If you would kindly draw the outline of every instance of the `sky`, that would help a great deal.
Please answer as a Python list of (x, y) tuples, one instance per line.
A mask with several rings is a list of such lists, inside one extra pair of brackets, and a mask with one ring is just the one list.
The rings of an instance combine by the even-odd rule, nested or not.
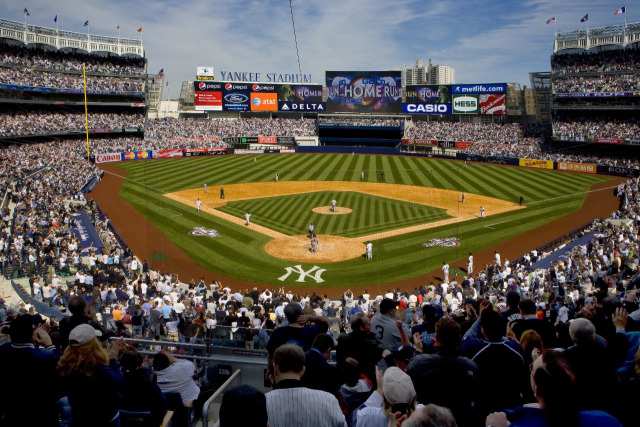
[[(221, 79), (220, 71), (259, 72), (264, 80), (267, 73), (310, 73), (314, 83), (324, 84), (325, 71), (401, 69), (404, 65), (412, 66), (416, 60), (455, 67), (456, 83), (478, 83), (507, 82), (530, 86), (529, 72), (549, 71), (555, 31), (563, 32), (625, 23), (625, 14), (613, 15), (618, 8), (627, 6), (626, 23), (639, 22), (640, 9), (626, 0), (473, 0), (291, 0), (297, 43), (296, 47), (289, 0), (99, 0), (0, 0), (0, 18), (24, 22), (24, 8), (29, 10), (28, 24), (56, 28), (55, 15), (61, 30), (87, 32), (83, 22), (90, 20), (90, 34), (118, 37), (118, 25), (121, 37), (142, 38), (148, 63), (148, 72), (153, 75), (163, 68), (169, 85), (164, 98), (178, 98), (182, 81), (195, 80), (196, 66), (214, 66), (216, 81)], [(579, 20), (588, 13), (589, 18), (586, 24)], [(545, 24), (552, 17), (556, 18), (556, 24)]]

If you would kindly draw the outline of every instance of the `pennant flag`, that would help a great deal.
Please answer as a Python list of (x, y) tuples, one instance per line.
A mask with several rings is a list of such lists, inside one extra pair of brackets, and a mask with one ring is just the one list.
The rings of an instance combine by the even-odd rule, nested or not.
[(580, 21), (580, 22), (584, 22), (588, 21), (588, 14), (586, 14)]
[(556, 18), (554, 17), (551, 18), (546, 21), (546, 24), (555, 23), (556, 23)]
[(138, 32), (142, 32), (142, 27), (141, 27), (136, 31)]
[(623, 14), (626, 13), (626, 7), (622, 7), (618, 9), (614, 14), (615, 15), (619, 14)]
[(58, 19), (57, 15), (55, 15), (54, 19), (54, 23), (55, 21), (57, 24), (57, 19)]
[(164, 68), (163, 68), (158, 72), (158, 76), (164, 76)]
[(25, 8), (23, 12), (25, 14), (28, 16), (30, 16), (30, 14), (27, 8)]
[(89, 26), (89, 21), (87, 21), (89, 20), (85, 21), (84, 26), (86, 26), (84, 27)]

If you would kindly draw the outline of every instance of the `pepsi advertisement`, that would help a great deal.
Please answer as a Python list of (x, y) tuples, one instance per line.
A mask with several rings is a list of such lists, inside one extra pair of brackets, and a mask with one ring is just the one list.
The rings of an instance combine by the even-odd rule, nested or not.
[(402, 113), (402, 92), (401, 71), (326, 71), (327, 110), (331, 113), (337, 112), (382, 113)]
[(451, 85), (407, 85), (405, 91), (406, 101), (403, 105), (403, 112), (413, 114), (451, 114)]

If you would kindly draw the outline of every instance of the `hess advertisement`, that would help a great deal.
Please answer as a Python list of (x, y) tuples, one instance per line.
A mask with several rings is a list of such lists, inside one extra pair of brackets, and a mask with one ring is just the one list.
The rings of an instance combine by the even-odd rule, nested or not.
[(398, 113), (402, 113), (402, 94), (401, 71), (326, 71), (327, 112)]
[(403, 104), (403, 113), (451, 114), (451, 86), (447, 85), (406, 85), (406, 103)]

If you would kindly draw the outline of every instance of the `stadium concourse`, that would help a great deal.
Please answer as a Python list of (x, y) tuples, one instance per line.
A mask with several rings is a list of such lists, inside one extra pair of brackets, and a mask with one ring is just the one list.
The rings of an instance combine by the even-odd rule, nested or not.
[[(221, 138), (247, 135), (316, 136), (317, 118), (246, 118), (205, 120), (145, 118), (138, 105), (144, 98), (146, 59), (39, 51), (6, 43), (0, 51), (0, 81), (6, 98), (23, 100), (4, 104), (0, 119), (4, 147), (0, 151), (0, 261), (2, 265), (0, 352), (6, 386), (0, 394), (0, 425), (118, 425), (139, 410), (149, 425), (160, 425), (169, 415), (175, 425), (189, 425), (213, 389), (231, 375), (229, 349), (234, 357), (243, 358), (242, 370), (258, 364), (259, 375), (242, 377), (268, 393), (245, 386), (226, 391), (221, 404), (220, 425), (238, 425), (238, 417), (252, 425), (354, 425), (389, 425), (386, 411), (410, 417), (404, 424), (462, 426), (546, 425), (633, 426), (638, 425), (637, 397), (640, 393), (640, 331), (638, 227), (640, 223), (638, 158), (593, 143), (592, 138), (638, 140), (634, 115), (601, 109), (581, 121), (575, 113), (575, 102), (557, 101), (551, 130), (544, 125), (416, 120), (403, 137), (470, 142), (461, 152), (488, 161), (514, 157), (593, 164), (608, 171), (636, 176), (617, 179), (614, 191), (589, 191), (582, 209), (511, 240), (444, 264), (443, 268), (411, 281), (385, 284), (385, 289), (341, 289), (330, 295), (310, 288), (259, 289), (252, 283), (222, 277), (199, 267), (117, 194), (124, 178), (107, 172), (115, 168), (86, 160), (84, 141), (71, 135), (82, 129), (80, 109), (55, 106), (62, 101), (78, 102), (80, 92), (38, 93), (34, 104), (21, 86), (78, 91), (78, 70), (87, 63), (94, 79), (91, 102), (98, 104), (91, 114), (91, 149), (98, 154), (160, 150), (233, 148)], [(624, 52), (552, 58), (555, 88), (573, 91), (628, 88), (638, 68), (636, 53)], [(344, 127), (406, 125), (412, 120), (385, 117), (329, 120)], [(167, 261), (146, 259), (154, 245), (172, 254)], [(539, 247), (560, 237), (563, 251)], [(306, 405), (288, 418), (286, 408), (294, 402)], [(204, 363), (223, 353), (215, 370)], [(268, 367), (269, 386), (262, 385), (262, 367)], [(91, 235), (91, 245), (83, 248), (80, 239)], [(336, 366), (325, 361), (334, 349)], [(583, 143), (578, 148), (550, 142)], [(611, 181), (592, 186), (596, 190), (611, 185)], [(567, 233), (599, 216), (578, 232)]]

